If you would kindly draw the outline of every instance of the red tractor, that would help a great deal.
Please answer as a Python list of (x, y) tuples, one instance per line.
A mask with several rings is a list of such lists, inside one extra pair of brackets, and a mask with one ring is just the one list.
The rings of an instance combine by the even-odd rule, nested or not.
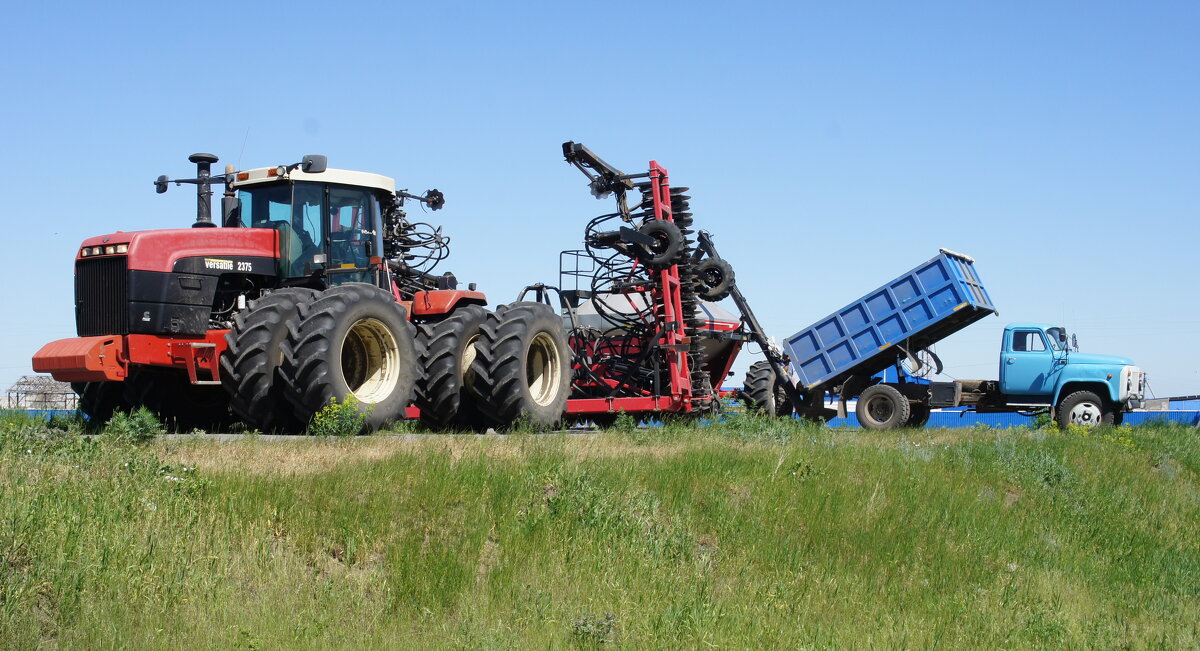
[[(217, 427), (239, 418), (264, 431), (297, 431), (332, 400), (356, 397), (372, 429), (405, 414), (422, 379), (415, 323), (429, 331), (460, 310), (486, 304), (486, 298), (473, 287), (461, 291), (453, 274), (432, 275), (432, 268), (448, 254), (448, 240), (438, 228), (406, 219), (405, 200), (416, 200), (437, 211), (445, 199), (436, 189), (419, 196), (396, 190), (393, 179), (374, 174), (326, 168), (325, 156), (306, 156), (301, 163), (211, 175), (212, 154), (194, 154), (197, 178), (172, 180), (163, 175), (154, 183), (161, 194), (172, 183), (197, 185), (199, 214), (193, 228), (115, 233), (85, 239), (75, 261), (75, 305), (78, 337), (48, 343), (33, 358), (34, 369), (74, 384), (82, 409), (93, 421), (103, 422), (116, 411), (144, 405), (178, 428)], [(210, 198), (213, 184), (225, 185), (220, 227), (211, 220)], [(421, 411), (436, 419), (438, 403)]]

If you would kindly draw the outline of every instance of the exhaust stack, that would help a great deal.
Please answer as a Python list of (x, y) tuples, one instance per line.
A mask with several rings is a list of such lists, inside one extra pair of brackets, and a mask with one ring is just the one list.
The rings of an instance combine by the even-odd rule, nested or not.
[(193, 225), (194, 228), (209, 227), (215, 227), (211, 215), (211, 165), (219, 160), (216, 155), (205, 153), (196, 153), (189, 156), (189, 161), (197, 165), (197, 216), (196, 221)]

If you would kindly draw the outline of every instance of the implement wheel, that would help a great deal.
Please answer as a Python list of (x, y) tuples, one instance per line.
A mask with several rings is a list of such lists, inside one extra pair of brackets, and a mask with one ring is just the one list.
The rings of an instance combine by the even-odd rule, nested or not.
[(719, 258), (707, 258), (699, 263), (694, 269), (696, 287), (698, 296), (702, 299), (708, 301), (718, 301), (728, 297), (733, 287), (735, 275), (731, 265), (726, 260)]
[(265, 432), (301, 432), (305, 424), (295, 414), (295, 410), (286, 398), (286, 384), (277, 374), (283, 360), (283, 347), (287, 341), (289, 325), (297, 319), (300, 305), (313, 299), (318, 294), (315, 290), (303, 288), (283, 288), (270, 293), (250, 303), (248, 309), (235, 316), (234, 326), (225, 337), (228, 347), (220, 359), (223, 384), (230, 396), (230, 405), (233, 411), (246, 422)]
[(417, 373), (417, 357), (414, 342), (414, 327), (406, 321), (407, 312), (387, 291), (362, 283), (348, 283), (324, 291), (309, 303), (300, 306), (299, 317), (290, 333), (281, 371), (289, 387), (286, 394), (300, 420), (306, 423), (318, 412), (335, 401), (340, 403), (353, 396), (366, 419), (364, 430), (373, 431), (402, 416), (413, 396)]
[(655, 239), (655, 243), (647, 246), (641, 245), (634, 245), (633, 250), (637, 259), (647, 268), (653, 270), (659, 270), (666, 269), (677, 262), (677, 259), (685, 244), (684, 237), (678, 226), (665, 220), (653, 219), (644, 223), (639, 229), (641, 233)]
[(488, 311), (481, 307), (473, 305), (457, 310), (441, 322), (420, 327), (418, 334), (422, 374), (417, 383), (416, 404), (420, 410), (420, 418), (423, 424), (434, 430), (461, 429), (478, 429), (480, 417), (472, 395), (465, 389), (475, 381), (472, 369), (482, 325), (488, 316)]
[(901, 427), (908, 423), (911, 413), (911, 408), (908, 399), (895, 388), (887, 385), (874, 385), (863, 391), (857, 400), (856, 412), (860, 425), (866, 429), (883, 430)]
[(558, 426), (565, 413), (571, 378), (571, 357), (566, 341), (562, 320), (550, 306), (538, 303), (519, 303), (491, 314), (482, 326), (473, 368), (476, 376), (475, 389), (481, 399), (479, 406), (481, 412), (493, 427), (503, 428), (522, 421), (536, 429), (548, 429)]
[(794, 408), (774, 370), (768, 361), (758, 361), (751, 366), (746, 375), (742, 398), (748, 408), (759, 409), (768, 416), (779, 417), (791, 416)]

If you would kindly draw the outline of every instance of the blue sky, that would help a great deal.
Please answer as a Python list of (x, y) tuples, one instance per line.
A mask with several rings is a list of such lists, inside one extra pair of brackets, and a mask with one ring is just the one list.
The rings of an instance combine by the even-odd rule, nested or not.
[(504, 302), (530, 281), (556, 282), (558, 250), (577, 247), (586, 220), (610, 207), (589, 197), (581, 175), (561, 160), (560, 142), (579, 140), (625, 171), (641, 170), (653, 158), (670, 170), (673, 184), (691, 186), (697, 225), (712, 233), (768, 331), (781, 340), (945, 248), (970, 253), (1000, 312), (937, 346), (952, 377), (995, 378), (1000, 331), (1007, 321), (1059, 321), (1078, 334), (1082, 350), (1130, 356), (1147, 371), (1157, 396), (1200, 394), (1200, 317), (1197, 287), (1200, 224), (1200, 3), (717, 3), (610, 5), (555, 3), (510, 5), (292, 2), (212, 5), (129, 3), (79, 6), (24, 3), (7, 9), (2, 39), (4, 100), (0, 105), (0, 181), (6, 193), (9, 318), (0, 323), (0, 385), (29, 372), (29, 359), (43, 342), (73, 335), (72, 258), (83, 237), (114, 231), (187, 226), (194, 216), (194, 197), (186, 186), (155, 196), (150, 182), (159, 174), (189, 175), (188, 153), (207, 150), (245, 169), (294, 161), (306, 153), (326, 153), (332, 166), (381, 173), (418, 192), (436, 186), (448, 196), (445, 210), (428, 216), (452, 235), (452, 258), (443, 266)]

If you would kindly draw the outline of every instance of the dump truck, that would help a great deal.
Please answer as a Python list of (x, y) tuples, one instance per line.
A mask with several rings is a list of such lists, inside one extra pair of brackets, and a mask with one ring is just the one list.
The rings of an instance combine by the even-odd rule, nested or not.
[[(1128, 358), (1080, 353), (1070, 347), (1065, 327), (1036, 323), (1016, 323), (1006, 326), (1000, 347), (999, 379), (912, 382), (906, 373), (895, 373), (896, 381), (884, 381), (877, 375), (890, 367), (942, 372), (942, 362), (931, 349), (934, 344), (997, 311), (981, 281), (970, 256), (940, 248), (938, 255), (785, 339), (782, 349), (767, 353), (768, 360), (754, 364), (747, 374), (743, 394), (749, 403), (781, 417), (799, 410), (809, 416), (846, 415), (848, 401), (856, 400), (855, 412), (862, 427), (876, 429), (925, 425), (932, 409), (962, 407), (979, 412), (1052, 413), (1059, 426), (1120, 424), (1124, 413), (1142, 405), (1146, 374)], [(830, 395), (838, 396), (836, 414), (816, 406)]]

